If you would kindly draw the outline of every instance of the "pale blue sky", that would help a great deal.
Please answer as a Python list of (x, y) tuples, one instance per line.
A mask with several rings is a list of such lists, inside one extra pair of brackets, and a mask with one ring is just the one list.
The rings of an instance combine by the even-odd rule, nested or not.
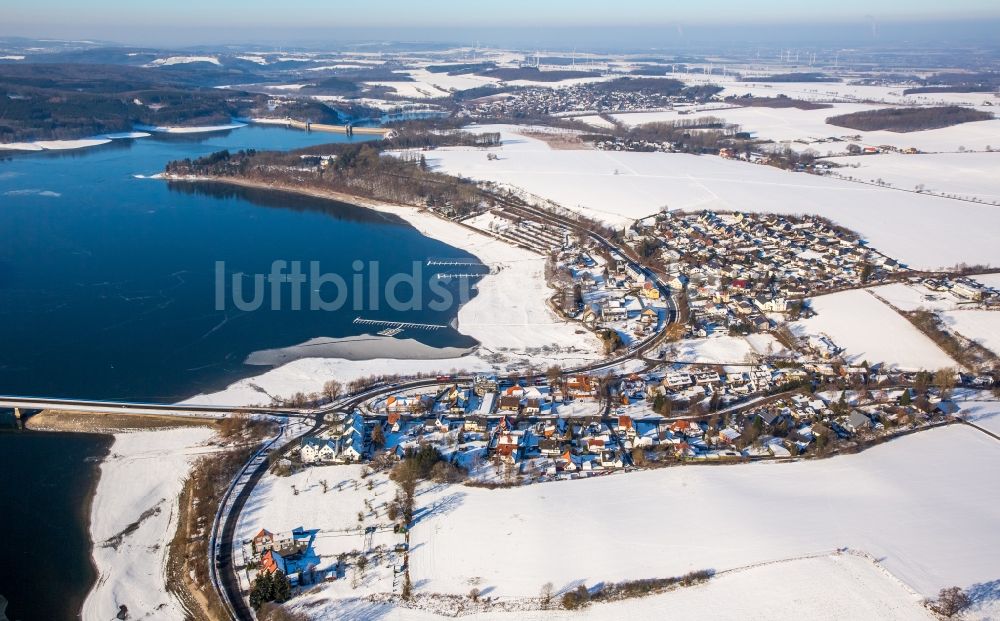
[(139, 44), (146, 35), (161, 41), (171, 38), (190, 41), (213, 30), (217, 39), (239, 40), (242, 33), (256, 38), (270, 30), (287, 33), (298, 29), (305, 33), (326, 29), (404, 29), (415, 32), (421, 29), (470, 29), (523, 27), (530, 28), (616, 26), (668, 27), (728, 24), (846, 23), (1000, 19), (1000, 3), (996, 0), (838, 0), (826, 3), (804, 0), (627, 0), (616, 2), (605, 0), (463, 0), (211, 0), (0, 0), (0, 36), (94, 37)]

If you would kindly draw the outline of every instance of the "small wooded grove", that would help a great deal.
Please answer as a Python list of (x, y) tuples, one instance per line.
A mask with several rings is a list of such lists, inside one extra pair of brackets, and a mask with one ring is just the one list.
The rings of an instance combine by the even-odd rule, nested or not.
[[(166, 170), (167, 174), (238, 178), (244, 180), (338, 192), (362, 197), (399, 203), (433, 206), (450, 215), (463, 215), (475, 211), (490, 198), (473, 182), (430, 171), (421, 149), (447, 145), (491, 146), (499, 143), (499, 134), (471, 134), (463, 132), (433, 133), (400, 132), (394, 139), (378, 142), (321, 145), (291, 152), (257, 151), (219, 152), (193, 160), (187, 159), (168, 163)], [(387, 149), (412, 149), (400, 157), (383, 155)], [(328, 165), (322, 165), (321, 156), (332, 156)]]
[(828, 124), (864, 131), (884, 130), (898, 132), (909, 132), (946, 127), (962, 123), (993, 119), (992, 113), (959, 106), (939, 106), (937, 107), (923, 107), (889, 108), (856, 112), (827, 118)]
[(264, 604), (270, 602), (286, 602), (291, 596), (291, 585), (289, 580), (283, 572), (268, 573), (263, 571), (258, 573), (250, 588), (249, 597), (250, 605), (255, 609), (259, 609)]

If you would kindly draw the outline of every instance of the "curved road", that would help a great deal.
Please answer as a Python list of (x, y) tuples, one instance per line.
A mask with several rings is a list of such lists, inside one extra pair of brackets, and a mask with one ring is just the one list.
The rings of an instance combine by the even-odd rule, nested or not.
[[(242, 621), (252, 621), (254, 617), (244, 597), (233, 562), (233, 542), (239, 517), (257, 484), (267, 471), (269, 460), (258, 455), (242, 469), (237, 479), (248, 477), (227, 511), (219, 511), (213, 532), (220, 532), (221, 542), (210, 541), (210, 561), (214, 585), (233, 618)], [(555, 222), (575, 231), (584, 231), (589, 237), (608, 250), (622, 256), (656, 285), (667, 308), (666, 315), (655, 333), (635, 344), (616, 357), (561, 371), (563, 375), (606, 370), (633, 359), (642, 359), (644, 353), (657, 345), (665, 333), (666, 326), (677, 320), (677, 309), (669, 288), (658, 275), (631, 258), (627, 253), (599, 234), (584, 228), (572, 220), (527, 206), (511, 204), (503, 199), (500, 203), (509, 210), (526, 215), (536, 220)], [(355, 395), (347, 395), (327, 405), (314, 410), (315, 419), (312, 428), (307, 432), (293, 436), (276, 448), (270, 448), (268, 452), (275, 451), (281, 452), (301, 437), (318, 432), (328, 413), (351, 413), (359, 404), (382, 395), (443, 383), (467, 382), (474, 380), (473, 376), (450, 376), (446, 381), (435, 378), (422, 379), (375, 386)], [(536, 374), (522, 377), (530, 381), (546, 375)], [(220, 517), (223, 525), (217, 527)], [(224, 497), (223, 508), (227, 501)]]

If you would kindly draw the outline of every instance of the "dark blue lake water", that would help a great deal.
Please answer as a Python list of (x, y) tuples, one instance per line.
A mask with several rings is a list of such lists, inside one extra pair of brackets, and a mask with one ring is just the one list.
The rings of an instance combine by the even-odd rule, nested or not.
[(111, 436), (63, 433), (14, 432), (3, 429), (11, 422), (0, 415), (0, 460), (4, 481), (0, 486), (0, 529), (6, 536), (5, 554), (6, 562), (0, 565), (0, 596), (8, 600), (6, 615), (11, 621), (68, 621), (78, 618), (81, 606), (96, 576), (90, 557), (88, 498), (96, 481), (99, 462), (107, 453), (112, 442)]
[[(262, 191), (182, 184), (133, 177), (161, 172), (167, 161), (203, 155), (223, 149), (288, 149), (346, 140), (344, 136), (253, 126), (218, 135), (149, 137), (74, 152), (19, 155), (0, 161), (0, 394), (171, 401), (222, 388), (236, 380), (266, 370), (243, 362), (254, 351), (295, 345), (316, 337), (343, 337), (375, 331), (352, 323), (356, 316), (447, 325), (457, 314), (458, 300), (444, 308), (396, 311), (383, 305), (358, 311), (351, 296), (339, 312), (292, 310), (287, 287), (280, 310), (241, 311), (233, 306), (228, 288), (225, 309), (217, 308), (215, 275), (217, 262), (224, 261), (226, 273), (269, 274), (274, 260), (316, 262), (321, 271), (341, 274), (349, 284), (360, 260), (366, 279), (371, 277), (370, 261), (379, 261), (378, 290), (393, 273), (413, 273), (412, 261), (469, 255), (424, 236), (399, 219), (354, 206)], [(408, 331), (403, 335), (436, 346), (470, 346), (474, 342), (450, 328), (436, 331)], [(245, 299), (251, 299), (253, 276), (245, 276)], [(433, 268), (423, 268), (422, 288), (432, 279)], [(457, 298), (457, 283), (447, 285)], [(324, 300), (336, 297), (328, 288)]]

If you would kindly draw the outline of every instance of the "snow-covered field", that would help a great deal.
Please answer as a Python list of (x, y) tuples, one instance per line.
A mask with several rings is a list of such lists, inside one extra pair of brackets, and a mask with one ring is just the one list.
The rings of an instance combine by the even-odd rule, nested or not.
[(399, 81), (391, 82), (373, 81), (366, 84), (391, 88), (397, 96), (416, 99), (439, 98), (449, 95), (448, 91), (439, 88), (427, 82), (413, 81)]
[(676, 356), (668, 354), (669, 359), (683, 362), (707, 364), (728, 364), (739, 365), (748, 362), (753, 356), (766, 354), (769, 350), (773, 353), (778, 353), (784, 349), (772, 335), (753, 335), (749, 337), (743, 337), (722, 335), (704, 338), (678, 341), (674, 346), (676, 350)]
[(471, 74), (456, 75), (452, 76), (445, 73), (436, 73), (421, 69), (406, 71), (418, 84), (435, 89), (447, 94), (451, 91), (461, 91), (497, 83), (497, 79)]
[[(758, 97), (774, 97), (782, 95), (797, 99), (835, 104), (833, 108), (815, 110), (748, 108), (741, 110), (707, 111), (690, 114), (687, 118), (710, 115), (724, 118), (743, 125), (745, 130), (757, 133), (758, 137), (782, 141), (832, 136), (860, 135), (862, 145), (890, 145), (901, 148), (914, 147), (930, 152), (956, 152), (961, 147), (982, 152), (988, 144), (995, 147), (1000, 141), (1000, 119), (968, 123), (940, 129), (903, 133), (884, 131), (865, 132), (824, 124), (827, 117), (866, 109), (883, 108), (892, 105), (964, 105), (988, 111), (995, 109), (983, 106), (987, 101), (995, 107), (997, 100), (993, 93), (948, 93), (903, 95), (903, 86), (873, 86), (842, 83), (770, 83), (742, 82), (728, 76), (712, 76), (692, 74), (667, 75), (692, 84), (708, 83), (723, 86), (721, 97), (751, 95)], [(620, 119), (631, 125), (646, 122), (677, 119), (676, 112), (620, 115)], [(811, 145), (823, 156), (829, 151), (842, 152), (847, 143)], [(801, 149), (807, 146), (793, 144), (793, 148)], [(698, 108), (716, 107), (712, 104)]]
[(992, 479), (1000, 461), (1000, 443), (972, 428), (955, 426), (912, 435), (852, 456), (787, 464), (760, 464), (718, 467), (681, 467), (506, 489), (448, 488), (420, 498), (420, 505), (431, 505), (445, 497), (453, 497), (446, 510), (423, 518), (411, 532), (411, 575), (422, 591), (466, 594), (470, 578), (481, 577), (481, 587), (498, 596), (535, 596), (544, 582), (552, 581), (558, 591), (584, 583), (682, 574), (691, 570), (712, 568), (718, 571), (847, 546), (876, 556), (888, 570), (923, 596), (933, 596), (943, 586), (968, 586), (997, 579), (1000, 562), (990, 551), (1000, 546), (1000, 492)]
[(973, 310), (959, 310), (940, 313), (940, 317), (948, 327), (961, 335), (978, 343), (996, 354), (1000, 356), (1000, 311), (980, 310)]
[(775, 83), (753, 82), (742, 82), (730, 76), (692, 74), (668, 74), (667, 76), (694, 84), (705, 83), (721, 85), (724, 89), (719, 96), (726, 97), (732, 95), (740, 96), (748, 94), (759, 97), (774, 97), (780, 94), (807, 101), (920, 105), (963, 105), (979, 107), (985, 102), (996, 103), (996, 98), (993, 93), (928, 93), (904, 95), (904, 86), (857, 85), (844, 82), (828, 83), (804, 82)]
[[(1000, 248), (994, 231), (1000, 230), (1000, 211), (996, 207), (910, 193), (714, 157), (683, 154), (619, 152), (592, 150), (552, 150), (545, 142), (516, 133), (524, 129), (507, 126), (480, 126), (477, 131), (500, 131), (505, 145), (493, 150), (500, 158), (490, 162), (483, 150), (465, 147), (441, 148), (427, 154), (427, 161), (441, 172), (510, 185), (617, 226), (655, 213), (664, 208), (688, 210), (712, 209), (795, 214), (812, 213), (827, 217), (865, 236), (874, 247), (915, 268), (949, 267), (961, 262), (1000, 264)], [(933, 243), (926, 243), (927, 231), (935, 231)]]
[(288, 397), (299, 391), (318, 392), (326, 380), (334, 378), (342, 382), (375, 374), (404, 374), (448, 372), (455, 370), (484, 371), (497, 366), (486, 361), (489, 354), (498, 355), (510, 363), (529, 361), (539, 367), (557, 363), (563, 366), (571, 366), (600, 358), (600, 344), (595, 336), (573, 323), (559, 319), (546, 303), (551, 293), (544, 280), (544, 258), (470, 228), (412, 208), (383, 206), (378, 208), (399, 215), (424, 234), (471, 253), (493, 268), (493, 273), (482, 278), (477, 286), (477, 294), (458, 311), (457, 329), (481, 342), (476, 355), (441, 359), (426, 359), (426, 351), (409, 358), (405, 352), (386, 358), (351, 360), (343, 358), (300, 358), (256, 377), (238, 381), (220, 392), (192, 397), (186, 403), (229, 404), (243, 405), (270, 402), (272, 396)]
[[(411, 532), (410, 570), (416, 594), (467, 594), (473, 585), (488, 597), (511, 603), (537, 597), (543, 584), (552, 582), (558, 594), (582, 584), (680, 575), (692, 570), (711, 569), (718, 573), (709, 583), (648, 598), (596, 605), (582, 612), (544, 611), (480, 614), (482, 619), (729, 618), (776, 619), (931, 619), (918, 602), (953, 584), (976, 593), (988, 592), (1000, 571), (1000, 562), (992, 552), (1000, 545), (1000, 491), (992, 480), (1000, 461), (1000, 443), (980, 431), (959, 425), (909, 435), (854, 455), (785, 464), (765, 463), (715, 467), (686, 466), (495, 490), (427, 484), (417, 492), (417, 522)], [(378, 474), (370, 491), (364, 478), (354, 487), (358, 466), (333, 466), (305, 470), (289, 477), (267, 477), (251, 500), (237, 533), (243, 539), (260, 529), (321, 528), (317, 544), (326, 560), (359, 547), (361, 536), (344, 530), (386, 522), (381, 503), (391, 498), (395, 487)], [(435, 619), (432, 613), (356, 599), (372, 592), (393, 593), (391, 572), (370, 566), (371, 578), (354, 587), (342, 579), (295, 598), (293, 606), (315, 618), (370, 619)], [(971, 619), (987, 619), (996, 609), (996, 594), (979, 602)], [(981, 420), (999, 410), (995, 404), (967, 404)], [(383, 517), (372, 517), (365, 499)]]
[[(177, 527), (178, 498), (191, 461), (199, 454), (211, 451), (205, 444), (214, 432), (207, 428), (186, 428), (116, 434), (109, 455), (101, 465), (99, 481), (91, 510), (90, 530), (98, 579), (83, 605), (82, 618), (86, 621), (102, 621), (115, 618), (121, 605), (126, 605), (130, 612), (144, 611), (147, 619), (179, 619), (185, 616), (180, 603), (166, 591), (165, 574), (167, 547)], [(131, 525), (138, 525), (128, 533)]]
[[(723, 119), (727, 122), (740, 125), (743, 131), (751, 132), (754, 138), (772, 140), (776, 142), (799, 141), (811, 142), (832, 137), (853, 136), (858, 131), (826, 124), (827, 117), (877, 108), (879, 106), (862, 104), (838, 104), (830, 108), (804, 110), (796, 108), (736, 107), (722, 107), (715, 104), (683, 109), (685, 114), (681, 115), (679, 109), (656, 112), (614, 114), (614, 118), (631, 127), (654, 122), (673, 122), (711, 116)], [(828, 151), (845, 152), (847, 142), (811, 145), (824, 156)]]
[(840, 157), (830, 160), (847, 167), (835, 169), (832, 174), (871, 183), (881, 181), (895, 188), (913, 191), (918, 188), (925, 192), (1000, 204), (1000, 151), (991, 152), (922, 154), (910, 155), (895, 153), (887, 153), (870, 156)]
[(973, 276), (973, 279), (986, 285), (995, 288), (1000, 289), (1000, 273), (993, 273), (989, 274), (984, 274)]
[(911, 311), (922, 309), (937, 311), (944, 311), (953, 310), (959, 307), (959, 299), (947, 292), (933, 291), (918, 283), (911, 283), (898, 282), (885, 285), (873, 287), (870, 290), (893, 306), (904, 311)]
[(789, 324), (797, 334), (815, 336), (826, 335), (845, 350), (845, 358), (852, 363), (860, 363), (866, 360), (871, 364), (884, 363), (891, 368), (934, 370), (947, 367), (958, 367), (957, 363), (953, 360), (932, 341), (920, 332), (907, 320), (865, 290), (850, 290), (812, 298), (811, 303), (817, 315)]
[(598, 115), (583, 115), (585, 116), (573, 117), (567, 117), (601, 129), (610, 129), (614, 128), (614, 124)]
[[(656, 122), (671, 122), (711, 116), (723, 119), (727, 122), (740, 125), (743, 131), (751, 132), (754, 138), (772, 140), (783, 146), (787, 145), (799, 151), (810, 147), (822, 156), (844, 154), (850, 142), (865, 146), (890, 145), (902, 149), (913, 147), (930, 153), (966, 150), (985, 151), (987, 146), (996, 147), (1000, 142), (1000, 119), (972, 122), (944, 128), (914, 132), (870, 131), (866, 132), (826, 123), (826, 118), (860, 111), (884, 108), (886, 106), (875, 104), (836, 103), (830, 108), (807, 110), (794, 108), (740, 107), (721, 108), (716, 104), (683, 109), (687, 114), (681, 115), (678, 110), (613, 115), (616, 119), (630, 126)], [(816, 142), (834, 137), (841, 141)], [(847, 139), (857, 136), (857, 140)]]
[[(608, 619), (701, 619), (719, 621), (737, 618), (752, 621), (871, 619), (886, 621), (931, 621), (935, 619), (908, 588), (869, 559), (855, 554), (829, 554), (746, 568), (718, 575), (707, 583), (645, 598), (598, 604), (576, 611), (560, 610), (557, 603), (552, 610), (523, 610), (515, 612), (483, 612), (467, 617), (482, 621), (602, 621)], [(322, 601), (328, 596), (327, 589), (304, 597), (295, 606), (312, 614), (312, 618), (337, 618), (346, 621), (363, 621), (374, 618), (403, 621), (427, 621), (447, 618), (429, 611), (401, 608), (352, 600)]]
[(962, 400), (962, 396), (956, 396), (956, 400), (958, 401), (961, 408), (960, 413), (965, 419), (995, 434), (1000, 435), (1000, 401), (996, 400), (990, 401), (977, 401), (982, 396), (973, 394), (971, 400)]
[[(364, 548), (364, 533), (358, 530), (359, 525), (370, 526), (390, 524), (382, 504), (393, 500), (396, 488), (385, 475), (374, 475), (368, 479), (361, 479), (362, 466), (355, 465), (309, 467), (288, 477), (266, 476), (255, 489), (240, 517), (236, 532), (237, 550), (240, 542), (250, 539), (262, 528), (275, 533), (286, 533), (298, 527), (320, 530), (313, 548), (321, 559), (320, 568), (327, 568), (336, 561), (337, 555)], [(389, 533), (379, 533), (374, 545), (385, 544), (390, 547), (403, 538)], [(365, 506), (366, 501), (379, 510), (380, 518), (375, 518)], [(358, 512), (365, 514), (366, 521), (358, 522)], [(370, 480), (373, 486), (372, 491), (366, 488)], [(327, 492), (323, 492), (323, 481), (327, 486)]]

